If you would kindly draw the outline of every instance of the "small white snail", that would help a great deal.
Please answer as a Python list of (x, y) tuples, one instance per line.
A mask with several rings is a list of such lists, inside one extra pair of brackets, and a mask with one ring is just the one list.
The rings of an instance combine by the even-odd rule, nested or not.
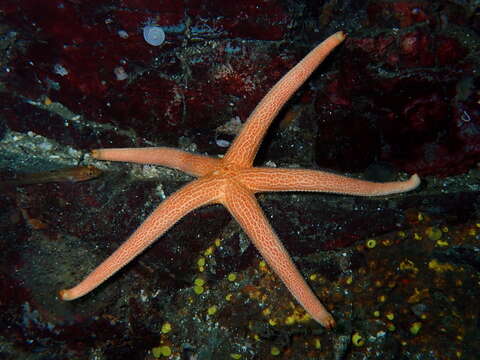
[(160, 27), (156, 25), (146, 25), (143, 29), (143, 36), (146, 42), (151, 45), (154, 46), (158, 46), (162, 44), (165, 40), (165, 34), (164, 30)]

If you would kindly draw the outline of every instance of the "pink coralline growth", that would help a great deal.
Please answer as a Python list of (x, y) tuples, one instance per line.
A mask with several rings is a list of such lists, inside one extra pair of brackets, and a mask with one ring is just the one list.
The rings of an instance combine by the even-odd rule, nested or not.
[(400, 38), (400, 54), (398, 65), (404, 67), (429, 67), (433, 66), (435, 60), (432, 47), (433, 41), (432, 37), (419, 31), (416, 32), (408, 33)]

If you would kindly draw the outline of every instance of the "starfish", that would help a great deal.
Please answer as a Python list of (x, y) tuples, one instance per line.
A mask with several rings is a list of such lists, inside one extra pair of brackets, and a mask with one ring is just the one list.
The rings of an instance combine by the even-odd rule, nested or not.
[(378, 183), (355, 179), (327, 172), (305, 169), (253, 167), (253, 162), (262, 140), (271, 123), (285, 103), (332, 50), (344, 40), (345, 36), (341, 31), (330, 36), (315, 48), (277, 82), (256, 107), (245, 123), (223, 158), (213, 158), (166, 147), (98, 149), (91, 151), (95, 159), (161, 165), (183, 171), (197, 178), (168, 197), (158, 207), (120, 247), (77, 285), (70, 289), (61, 290), (59, 295), (62, 300), (74, 300), (90, 292), (135, 258), (186, 214), (199, 207), (216, 203), (224, 205), (240, 225), (269, 265), (283, 282), (290, 292), (314, 320), (330, 330), (335, 324), (333, 317), (322, 304), (305, 281), (263, 213), (255, 197), (255, 193), (277, 191), (303, 191), (337, 193), (364, 196), (376, 196), (404, 192), (416, 188), (421, 182), (416, 174), (406, 181)]

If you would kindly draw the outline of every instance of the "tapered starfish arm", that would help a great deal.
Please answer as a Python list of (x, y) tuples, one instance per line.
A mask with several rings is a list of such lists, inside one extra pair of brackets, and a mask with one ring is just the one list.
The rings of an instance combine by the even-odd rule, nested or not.
[(188, 184), (163, 201), (160, 205), (120, 247), (109, 257), (88, 275), (86, 278), (73, 288), (60, 291), (59, 295), (62, 300), (73, 300), (82, 296), (90, 292), (114, 274), (143, 251), (185, 215), (196, 208), (214, 202), (219, 195), (219, 184), (214, 180), (209, 180), (199, 179)]
[(280, 191), (306, 191), (323, 192), (344, 194), (366, 196), (374, 196), (405, 192), (415, 189), (421, 182), (417, 174), (411, 176), (409, 180), (380, 183), (351, 178), (327, 172), (304, 169), (266, 168), (252, 168), (243, 170), (237, 175), (236, 179), (249, 189), (255, 192)]
[(239, 165), (248, 166), (252, 164), (261, 142), (267, 130), (271, 123), (283, 106), (292, 95), (305, 81), (315, 69), (334, 48), (343, 41), (345, 37), (344, 33), (340, 31), (330, 36), (315, 48), (277, 82), (256, 107), (243, 126), (241, 132), (235, 139), (225, 156), (226, 161), (230, 161)]
[(202, 176), (211, 172), (215, 168), (219, 166), (220, 160), (202, 155), (189, 153), (181, 150), (165, 147), (150, 147), (146, 148), (124, 148), (96, 149), (91, 152), (92, 156), (97, 159), (103, 160), (129, 162), (160, 165), (180, 170), (194, 176)]
[(253, 194), (250, 191), (238, 184), (230, 183), (225, 192), (225, 197), (222, 202), (227, 208), (238, 222), (249, 237), (260, 253), (269, 265), (285, 284), (290, 292), (296, 299), (314, 319), (326, 328), (332, 328), (335, 324), (334, 319), (321, 303), (307, 284), (288, 254), (286, 250), (270, 225)]

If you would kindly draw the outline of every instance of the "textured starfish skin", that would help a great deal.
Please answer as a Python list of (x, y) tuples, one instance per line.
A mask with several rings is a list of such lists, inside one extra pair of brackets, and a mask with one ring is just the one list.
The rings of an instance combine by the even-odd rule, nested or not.
[(213, 203), (223, 204), (238, 222), (270, 266), (297, 300), (314, 319), (326, 328), (332, 328), (336, 322), (308, 286), (266, 218), (255, 197), (254, 193), (270, 191), (305, 191), (326, 192), (366, 196), (384, 195), (408, 191), (417, 187), (420, 181), (416, 174), (406, 181), (375, 183), (324, 172), (304, 169), (285, 169), (253, 167), (253, 161), (262, 140), (269, 126), (284, 104), (331, 51), (344, 40), (344, 33), (338, 32), (328, 38), (314, 49), (272, 88), (254, 110), (226, 154), (222, 159), (187, 153), (180, 150), (162, 147), (156, 148), (97, 149), (92, 151), (93, 157), (102, 160), (121, 161), (168, 166), (198, 177), (166, 199), (117, 250), (75, 287), (60, 291), (60, 299), (73, 300), (90, 292), (137, 256), (185, 215), (196, 208)]

